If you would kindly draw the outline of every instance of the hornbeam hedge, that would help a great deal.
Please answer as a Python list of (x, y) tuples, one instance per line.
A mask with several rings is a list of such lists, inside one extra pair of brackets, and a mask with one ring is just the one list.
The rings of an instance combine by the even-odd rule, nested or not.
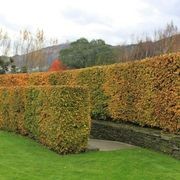
[(87, 142), (90, 130), (90, 115), (89, 96), (87, 90), (81, 87), (71, 87), (49, 86), (33, 86), (31, 87), (14, 87), (6, 88), (4, 87), (0, 88), (0, 129), (11, 131), (19, 133), (23, 135), (27, 135), (37, 140), (41, 143), (53, 150), (59, 153), (63, 154), (72, 153), (76, 153), (85, 150), (87, 146)]
[(165, 131), (169, 131), (175, 133), (179, 133), (180, 129), (179, 94), (179, 81), (180, 53), (175, 53), (146, 59), (139, 61), (104, 66), (100, 66), (76, 70), (69, 70), (64, 72), (46, 73), (42, 73), (11, 75), (0, 75), (0, 85), (3, 86), (26, 85), (78, 85), (87, 87), (90, 92), (92, 109), (91, 114), (92, 118), (97, 119), (110, 120), (120, 122), (122, 121), (135, 123), (144, 126), (148, 126), (160, 128)]

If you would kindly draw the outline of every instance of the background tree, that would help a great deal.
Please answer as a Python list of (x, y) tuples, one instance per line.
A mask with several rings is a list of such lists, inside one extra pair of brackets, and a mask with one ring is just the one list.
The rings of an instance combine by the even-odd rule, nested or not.
[(10, 70), (10, 71), (14, 68), (16, 67), (13, 65), (13, 59), (6, 56), (0, 56), (0, 74), (6, 74), (4, 73), (8, 72), (9, 68)]
[(3, 56), (8, 56), (10, 52), (11, 45), (11, 41), (10, 37), (9, 37), (7, 32), (5, 30), (1, 29), (0, 30), (0, 55)]
[(70, 44), (69, 48), (64, 49), (60, 51), (60, 58), (64, 64), (71, 68), (83, 68), (92, 66), (97, 65), (101, 65), (114, 63), (116, 58), (114, 57), (115, 55), (113, 49), (110, 45), (107, 45), (104, 41), (100, 39), (96, 40), (93, 40), (89, 42), (88, 40), (84, 38), (81, 38), (76, 41), (71, 43)]
[(156, 52), (159, 54), (170, 53), (174, 51), (175, 50), (174, 46), (175, 46), (176, 43), (177, 45), (177, 39), (178, 29), (176, 25), (175, 26), (173, 22), (169, 22), (171, 23), (168, 23), (164, 29), (160, 29), (155, 31), (154, 34), (154, 36), (157, 42), (158, 42), (157, 45), (158, 45), (156, 49)]
[(64, 66), (61, 60), (57, 59), (55, 60), (54, 60), (48, 70), (49, 72), (58, 71), (63, 71), (67, 69), (66, 66)]
[(18, 61), (18, 64), (21, 70), (21, 72), (32, 71), (30, 70), (35, 69), (38, 71), (42, 71), (45, 66), (47, 66), (48, 62), (45, 60), (49, 59), (46, 57), (52, 52), (45, 53), (42, 49), (50, 45), (51, 46), (57, 45), (58, 42), (57, 39), (53, 39), (51, 38), (50, 40), (46, 38), (43, 30), (37, 29), (36, 33), (33, 33), (31, 32), (27, 29), (23, 29), (23, 31), (22, 29), (14, 42), (13, 50), (14, 50), (13, 54), (20, 55), (21, 55), (21, 61)]
[(136, 40), (134, 44), (127, 45), (125, 44), (117, 47), (117, 48), (119, 52), (118, 57), (118, 61), (122, 62), (132, 60), (136, 60), (154, 56), (166, 53), (170, 53), (180, 51), (180, 34), (176, 25), (175, 26), (173, 22), (170, 22), (162, 29), (155, 30), (153, 35), (152, 36), (144, 35), (146, 36), (142, 35), (140, 37), (136, 37)]

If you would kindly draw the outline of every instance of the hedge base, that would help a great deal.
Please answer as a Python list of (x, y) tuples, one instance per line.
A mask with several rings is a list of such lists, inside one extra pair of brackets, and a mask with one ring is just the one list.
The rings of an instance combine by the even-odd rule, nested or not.
[(180, 159), (180, 135), (166, 134), (159, 130), (149, 128), (145, 128), (133, 125), (132, 124), (116, 123), (105, 121), (101, 121), (93, 120), (92, 123), (91, 135), (93, 138), (110, 140), (119, 141), (151, 149), (165, 153), (170, 155), (178, 159)]

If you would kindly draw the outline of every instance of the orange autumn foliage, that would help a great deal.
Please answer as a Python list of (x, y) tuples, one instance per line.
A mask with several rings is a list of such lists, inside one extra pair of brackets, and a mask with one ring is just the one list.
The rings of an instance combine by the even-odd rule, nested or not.
[(64, 66), (62, 62), (59, 60), (57, 59), (53, 61), (49, 69), (48, 70), (49, 72), (58, 71), (62, 71), (67, 69), (66, 66)]
[(57, 152), (61, 154), (76, 153), (83, 151), (85, 151), (90, 131), (90, 100), (89, 96), (88, 89), (82, 87), (76, 86), (14, 86), (12, 87), (0, 87), (0, 130), (15, 132), (19, 134), (28, 136), (36, 140), (42, 144)]

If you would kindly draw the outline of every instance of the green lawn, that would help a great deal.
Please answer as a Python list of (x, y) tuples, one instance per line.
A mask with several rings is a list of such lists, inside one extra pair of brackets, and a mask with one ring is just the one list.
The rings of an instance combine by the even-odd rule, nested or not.
[(69, 180), (77, 179), (80, 180), (92, 179), (97, 180), (114, 180), (112, 179), (123, 180), (129, 179), (136, 180), (147, 179), (152, 180), (157, 179), (168, 180), (175, 179), (180, 180), (180, 161), (172, 158), (166, 155), (162, 154), (139, 148), (115, 151), (107, 152), (92, 152), (75, 155), (71, 155), (61, 156), (49, 150), (30, 139), (10, 133), (0, 131), (0, 180), (6, 180), (27, 179), (34, 180), (38, 179)]

